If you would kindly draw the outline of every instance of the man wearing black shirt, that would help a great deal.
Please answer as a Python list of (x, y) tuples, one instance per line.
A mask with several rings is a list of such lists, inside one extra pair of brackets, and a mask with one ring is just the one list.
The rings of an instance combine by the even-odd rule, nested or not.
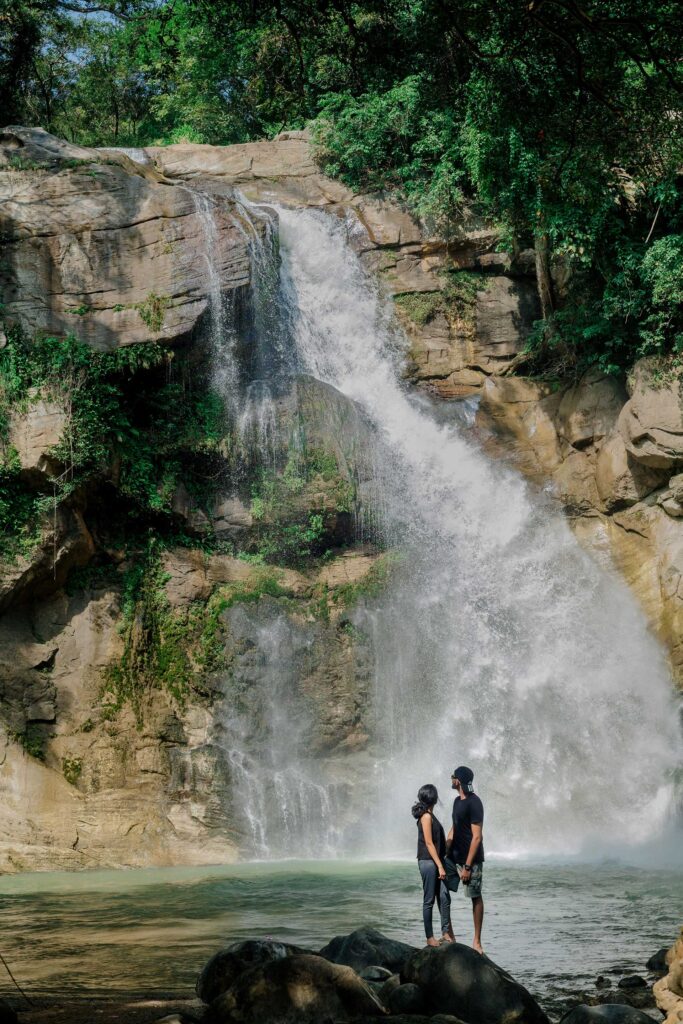
[(461, 881), (472, 901), (474, 928), (473, 949), (482, 954), (481, 936), (484, 908), (482, 894), (482, 876), (484, 859), (483, 830), (484, 808), (481, 800), (473, 791), (473, 772), (464, 765), (454, 770), (451, 778), (453, 787), (458, 793), (453, 805), (453, 823), (447, 838), (447, 856), (448, 884), (449, 888), (456, 892)]

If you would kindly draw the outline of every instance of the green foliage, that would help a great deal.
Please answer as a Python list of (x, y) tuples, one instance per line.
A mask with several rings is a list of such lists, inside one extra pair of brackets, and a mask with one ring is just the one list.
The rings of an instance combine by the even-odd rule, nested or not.
[(387, 586), (392, 576), (401, 561), (401, 555), (395, 551), (387, 551), (380, 555), (365, 576), (356, 582), (343, 585), (335, 590), (332, 594), (332, 601), (341, 608), (348, 608), (363, 599), (372, 599), (378, 597)]
[(486, 279), (480, 274), (476, 274), (465, 271), (448, 271), (443, 275), (444, 279), (442, 290), (435, 292), (412, 292), (399, 294), (395, 298), (395, 303), (408, 319), (422, 328), (439, 314), (443, 314), (449, 322), (455, 325), (464, 323), (472, 325), (474, 321), (477, 292), (486, 288)]
[[(111, 352), (96, 352), (74, 338), (38, 338), (32, 343), (15, 333), (0, 354), (0, 443), (0, 509), (0, 557), (10, 558), (29, 551), (39, 535), (41, 516), (57, 501), (66, 500), (89, 481), (109, 479), (115, 466), (117, 489), (135, 516), (160, 515), (171, 525), (173, 495), (181, 479), (200, 505), (208, 504), (219, 485), (215, 465), (226, 430), (222, 401), (194, 366), (190, 368), (157, 344), (131, 346)], [(23, 480), (16, 454), (7, 442), (10, 410), (21, 412), (42, 395), (64, 408), (66, 425), (63, 436), (50, 454), (64, 471), (47, 488), (47, 493), (36, 492)]]
[(64, 777), (68, 783), (75, 786), (82, 773), (83, 764), (81, 758), (77, 758), (63, 757), (62, 762), (62, 770)]
[(20, 743), (28, 755), (42, 761), (45, 759), (46, 752), (45, 750), (46, 738), (40, 726), (29, 722), (24, 731), (11, 733), (10, 736), (16, 742)]
[(102, 693), (102, 718), (110, 721), (127, 703), (132, 707), (139, 722), (143, 721), (145, 707), (154, 689), (164, 689), (183, 707), (193, 687), (200, 690), (205, 676), (225, 667), (224, 640), (221, 617), (226, 610), (237, 604), (257, 602), (262, 596), (283, 597), (290, 592), (280, 584), (281, 573), (273, 567), (257, 564), (246, 579), (218, 587), (206, 601), (194, 601), (187, 608), (171, 606), (164, 589), (169, 577), (164, 574), (162, 563), (163, 546), (152, 539), (145, 549), (136, 553), (122, 578), (121, 619), (119, 629), (123, 639), (123, 651), (119, 660), (105, 671)]
[(154, 333), (158, 333), (163, 326), (167, 308), (171, 305), (171, 299), (166, 296), (159, 296), (152, 292), (147, 297), (143, 302), (139, 303), (136, 307), (142, 320), (149, 329)]

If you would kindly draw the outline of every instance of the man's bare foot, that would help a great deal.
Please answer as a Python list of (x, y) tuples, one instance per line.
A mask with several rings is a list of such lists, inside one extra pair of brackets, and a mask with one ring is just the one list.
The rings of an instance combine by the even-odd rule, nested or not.
[(433, 937), (428, 939), (427, 940), (426, 945), (429, 946), (433, 947), (437, 947), (440, 943)]
[(454, 942), (454, 937), (452, 936), (448, 933), (444, 933), (442, 936), (442, 940), (440, 941), (450, 943)]
[(480, 942), (476, 941), (473, 944), (472, 948), (477, 952), (482, 955), (484, 955), (484, 951), (482, 947)]

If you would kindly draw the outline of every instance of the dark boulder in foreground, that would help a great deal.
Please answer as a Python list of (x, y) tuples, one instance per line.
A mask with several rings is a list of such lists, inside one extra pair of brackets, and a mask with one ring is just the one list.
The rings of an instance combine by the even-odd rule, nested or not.
[(331, 962), (352, 967), (356, 972), (372, 966), (378, 966), (386, 968), (393, 973), (399, 971), (407, 959), (417, 952), (416, 948), (405, 943), (388, 938), (372, 927), (363, 927), (345, 936), (335, 936), (318, 954)]
[(386, 1004), (392, 1015), (407, 1015), (424, 1014), (427, 1009), (426, 1002), (423, 991), (418, 985), (407, 983), (395, 987), (390, 993)]
[(386, 1012), (376, 996), (351, 968), (332, 963), (320, 956), (303, 954), (274, 960), (254, 965), (239, 976), (229, 989), (212, 1002), (205, 1017), (206, 1024), (313, 1024), (323, 1021), (347, 1020), (351, 1018), (383, 1016)]
[(646, 968), (651, 971), (658, 972), (663, 974), (668, 972), (668, 966), (666, 960), (666, 956), (669, 951), (667, 947), (662, 947), (647, 961)]
[(453, 1014), (469, 1024), (549, 1024), (547, 1016), (526, 989), (487, 957), (460, 943), (451, 943), (437, 947), (427, 947), (414, 954), (405, 964), (401, 972), (402, 981), (416, 984), (422, 989), (428, 1009), (433, 1013)]
[(18, 1018), (16, 1013), (9, 1004), (4, 999), (0, 998), (0, 1024), (18, 1024)]
[(284, 958), (292, 955), (311, 952), (300, 947), (270, 940), (247, 940), (233, 943), (213, 956), (206, 964), (199, 976), (196, 985), (196, 993), (203, 1002), (210, 1003), (229, 988), (238, 977), (246, 970), (254, 965)]
[(591, 1006), (580, 1004), (569, 1011), (561, 1019), (560, 1024), (652, 1024), (652, 1017), (638, 1009), (628, 1005), (620, 1004), (605, 1004), (597, 1006)]

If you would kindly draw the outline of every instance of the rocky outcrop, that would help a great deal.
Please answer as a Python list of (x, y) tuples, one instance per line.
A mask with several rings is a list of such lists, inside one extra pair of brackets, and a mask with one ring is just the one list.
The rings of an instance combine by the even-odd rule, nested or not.
[(320, 955), (335, 963), (342, 964), (352, 967), (357, 971), (376, 966), (388, 969), (392, 972), (399, 972), (405, 963), (416, 951), (415, 947), (399, 941), (388, 938), (377, 930), (369, 927), (363, 927), (345, 936), (336, 936), (320, 951)]
[[(127, 638), (121, 630), (121, 567), (108, 578), (69, 595), (63, 589), (15, 607), (0, 620), (0, 782), (3, 790), (0, 823), (0, 871), (231, 861), (250, 839), (240, 821), (226, 749), (227, 710), (239, 702), (257, 754), (274, 677), (263, 667), (255, 677), (253, 653), (262, 630), (278, 625), (281, 646), (273, 670), (302, 722), (299, 744), (308, 757), (337, 756), (343, 760), (368, 745), (371, 667), (362, 635), (346, 628), (348, 602), (356, 599), (377, 561), (377, 555), (349, 552), (311, 576), (291, 570), (275, 571), (230, 557), (180, 549), (166, 553), (161, 569), (169, 634), (177, 638), (177, 656), (193, 647), (192, 622), (202, 624), (217, 604), (228, 605), (207, 640), (220, 646), (216, 670), (209, 676), (198, 667), (189, 692), (175, 691), (161, 682), (140, 693), (137, 715), (130, 703), (120, 706), (106, 682), (121, 663)], [(364, 770), (361, 762), (336, 765), (338, 776)], [(243, 738), (245, 753), (251, 740), (249, 732)], [(174, 657), (174, 647), (165, 646), (166, 656)]]
[(683, 522), (682, 457), (677, 457), (676, 438), (680, 423), (678, 380), (661, 362), (644, 359), (637, 363), (626, 388), (619, 379), (591, 370), (575, 385), (558, 389), (547, 384), (516, 378), (487, 378), (475, 422), (484, 446), (492, 453), (509, 459), (536, 484), (547, 485), (566, 511), (578, 539), (606, 565), (618, 568), (634, 591), (660, 638), (669, 650), (676, 679), (683, 682)]
[(523, 1024), (548, 1024), (548, 1018), (526, 989), (487, 957), (462, 944), (454, 942), (437, 947), (425, 947), (408, 960), (401, 971), (401, 981), (416, 984), (422, 992), (428, 1008), (434, 1013), (438, 1012), (452, 1014), (468, 1024), (509, 1024), (514, 1021)]
[(666, 955), (665, 959), (668, 970), (665, 976), (659, 979), (653, 987), (654, 994), (658, 1008), (665, 1016), (664, 1024), (680, 1024), (683, 1020), (683, 928), (681, 934)]
[[(218, 204), (209, 227), (202, 203), (190, 189), (176, 185), (124, 156), (69, 145), (40, 130), (9, 127), (0, 133), (0, 230), (3, 234), (3, 259), (0, 273), (5, 325), (17, 323), (30, 334), (40, 331), (59, 336), (71, 333), (100, 350), (150, 340), (173, 345), (190, 336), (206, 312), (212, 291), (212, 274), (219, 275), (224, 292), (238, 291), (250, 283), (247, 244), (230, 204)], [(201, 254), (211, 251), (212, 265)]]
[(300, 955), (271, 961), (256, 965), (238, 977), (228, 990), (212, 1002), (206, 1016), (207, 1024), (281, 1024), (284, 1020), (301, 1024), (317, 1024), (322, 1020), (347, 1020), (360, 1017), (383, 1017), (386, 1011), (372, 991), (351, 968), (333, 964), (319, 956)]

